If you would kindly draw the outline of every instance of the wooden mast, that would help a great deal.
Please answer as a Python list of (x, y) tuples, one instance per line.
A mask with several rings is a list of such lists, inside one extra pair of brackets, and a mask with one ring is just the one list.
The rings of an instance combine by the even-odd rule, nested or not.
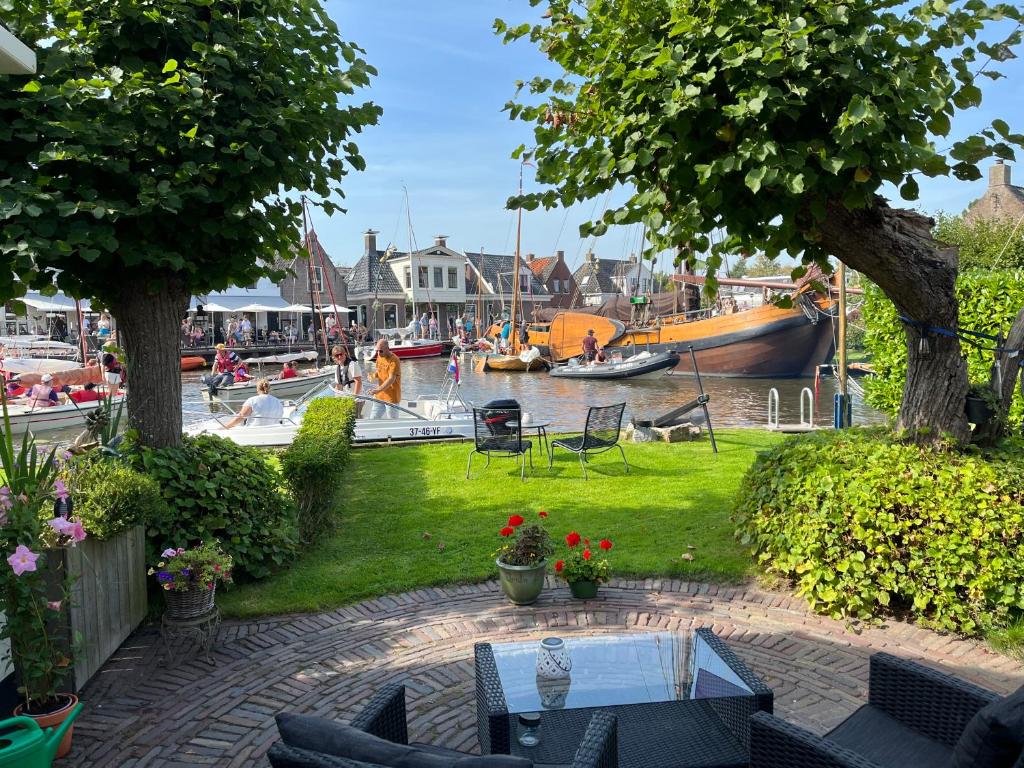
[[(510, 335), (512, 354), (519, 355), (519, 338), (518, 323), (516, 315), (520, 299), (520, 265), (522, 207), (517, 208), (517, 222), (513, 277), (513, 288), (510, 318)], [(519, 182), (519, 196), (522, 197), (523, 185), (523, 168), (525, 164), (524, 160), (520, 167)]]

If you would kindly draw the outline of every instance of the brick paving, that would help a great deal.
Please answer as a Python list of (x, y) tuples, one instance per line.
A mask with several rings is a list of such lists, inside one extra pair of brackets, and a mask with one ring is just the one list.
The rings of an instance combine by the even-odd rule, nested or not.
[(362, 701), (385, 681), (402, 680), (408, 687), (410, 728), (413, 739), (476, 751), (472, 653), (474, 642), (536, 638), (555, 631), (561, 635), (686, 629), (710, 625), (774, 689), (777, 714), (820, 733), (826, 731), (866, 700), (868, 655), (879, 650), (922, 660), (997, 691), (1008, 692), (1024, 682), (1021, 665), (978, 644), (897, 622), (853, 632), (843, 624), (808, 612), (802, 600), (751, 585), (734, 587), (672, 581), (615, 581), (593, 602), (572, 601), (565, 586), (551, 581), (538, 604), (518, 608), (504, 600), (496, 583), (427, 589), (371, 600), (326, 613), (223, 624), (212, 663), (194, 660), (167, 669), (154, 628), (144, 628), (132, 636), (82, 693), (87, 708), (76, 724), (73, 752), (55, 766), (267, 766), (265, 753), (276, 738), (273, 714), (289, 710), (344, 720), (359, 710)]

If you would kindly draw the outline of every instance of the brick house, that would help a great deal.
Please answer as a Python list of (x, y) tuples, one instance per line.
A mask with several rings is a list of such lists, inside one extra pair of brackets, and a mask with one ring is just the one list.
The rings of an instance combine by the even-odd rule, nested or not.
[(988, 187), (984, 195), (969, 205), (964, 217), (965, 223), (972, 224), (978, 221), (1008, 219), (1014, 223), (1024, 217), (1024, 188), (1011, 185), (1011, 168), (998, 159), (990, 170)]
[(404, 327), (407, 323), (406, 293), (388, 261), (390, 257), (397, 256), (397, 252), (390, 254), (377, 248), (376, 231), (368, 229), (364, 234), (363, 254), (346, 276), (347, 304), (354, 312), (353, 319), (371, 329)]
[[(475, 318), (478, 312), (482, 312), (485, 323), (501, 318), (510, 310), (514, 284), (512, 277), (514, 273), (515, 255), (465, 252), (465, 309), (468, 316)], [(523, 304), (523, 316), (531, 320), (535, 309), (541, 309), (550, 305), (552, 297), (545, 286), (525, 262), (521, 261), (519, 272), (520, 291)]]
[[(279, 284), (280, 295), (288, 305), (310, 305), (310, 293), (314, 288), (319, 292), (321, 304), (331, 304), (331, 289), (337, 305), (347, 306), (347, 286), (345, 278), (350, 269), (337, 266), (314, 235), (313, 246), (317, 257), (313, 263), (312, 275), (310, 272), (308, 252), (304, 240), (300, 249), (294, 250), (289, 258), (279, 258), (274, 267), (288, 272)], [(326, 283), (324, 271), (326, 269)]]
[(531, 253), (526, 255), (526, 264), (540, 282), (544, 285), (551, 297), (548, 306), (565, 309), (571, 308), (579, 304), (579, 294), (576, 282), (565, 261), (563, 250), (557, 250), (554, 256), (537, 258)]
[(598, 306), (619, 295), (628, 296), (649, 294), (653, 287), (653, 273), (649, 263), (632, 255), (626, 260), (599, 258), (589, 249), (584, 258), (584, 263), (573, 273), (583, 304), (587, 306)]

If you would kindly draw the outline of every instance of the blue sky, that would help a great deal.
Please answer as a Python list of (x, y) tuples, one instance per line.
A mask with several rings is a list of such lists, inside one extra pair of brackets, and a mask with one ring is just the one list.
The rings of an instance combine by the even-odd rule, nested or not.
[[(380, 123), (355, 138), (367, 163), (367, 171), (349, 175), (344, 184), (348, 213), (329, 217), (316, 210), (312, 216), (322, 243), (337, 263), (351, 265), (361, 254), (363, 230), (378, 229), (380, 247), (392, 242), (405, 251), (410, 243), (402, 186), (408, 189), (412, 226), (417, 247), (425, 247), (437, 233), (449, 236), (448, 244), (460, 250), (513, 252), (515, 232), (512, 213), (504, 209), (505, 199), (517, 189), (518, 165), (509, 155), (519, 143), (530, 143), (531, 132), (528, 124), (510, 121), (501, 108), (513, 94), (515, 81), (552, 71), (547, 61), (527, 41), (505, 47), (490, 29), (496, 15), (513, 22), (530, 19), (531, 10), (526, 0), (326, 0), (326, 7), (346, 38), (361, 45), (380, 74), (358, 97), (373, 99), (385, 111)], [(588, 246), (604, 257), (621, 258), (638, 249), (639, 228), (615, 228), (595, 243), (580, 241), (577, 227), (594, 211), (594, 202), (573, 209), (524, 212), (523, 253), (551, 254), (560, 247), (574, 267)], [(982, 78), (985, 106), (960, 117), (953, 129), (959, 138), (999, 117), (1007, 120), (1015, 131), (1024, 132), (1024, 58), (1003, 65), (1009, 77), (995, 82)], [(984, 191), (985, 182), (964, 183), (949, 179), (921, 179), (921, 210), (957, 212)], [(1015, 169), (1015, 183), (1024, 184), (1023, 161)], [(533, 183), (527, 167), (526, 188)]]

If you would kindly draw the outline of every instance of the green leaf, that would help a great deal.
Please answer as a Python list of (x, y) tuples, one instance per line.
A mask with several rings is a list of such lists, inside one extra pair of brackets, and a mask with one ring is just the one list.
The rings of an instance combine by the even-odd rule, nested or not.
[(37, 92), (41, 89), (41, 85), (39, 81), (32, 80), (34, 81), (30, 81), (23, 86), (21, 90), (22, 92), (31, 93)]
[(195, 139), (198, 129), (198, 123), (190, 129), (182, 134), (185, 138), (186, 137), (190, 139)]
[(167, 60), (163, 67), (162, 72), (163, 73), (173, 72), (177, 70), (178, 66), (178, 61), (172, 58)]
[(911, 201), (917, 200), (919, 196), (919, 187), (916, 181), (912, 176), (908, 176), (904, 184), (900, 189), (901, 198)]
[(175, 72), (163, 81), (163, 85), (174, 84), (180, 82), (181, 76), (179, 72)]
[(761, 166), (750, 169), (746, 175), (744, 181), (746, 185), (752, 192), (756, 193), (760, 190), (762, 181), (766, 175), (766, 171), (765, 167)]

